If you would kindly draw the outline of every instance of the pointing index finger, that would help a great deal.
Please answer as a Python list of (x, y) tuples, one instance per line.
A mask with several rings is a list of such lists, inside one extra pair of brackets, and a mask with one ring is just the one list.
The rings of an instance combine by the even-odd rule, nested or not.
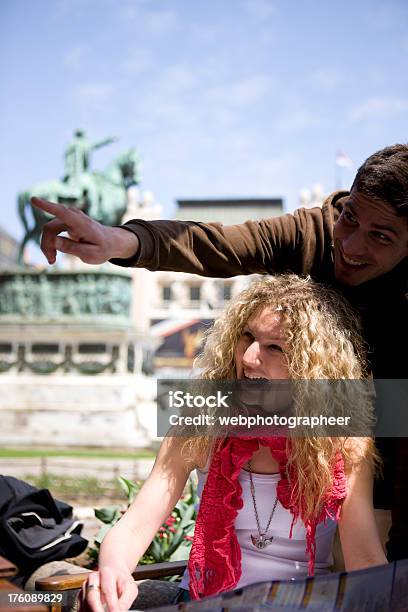
[(67, 209), (63, 204), (59, 204), (55, 203), (36, 197), (32, 197), (31, 200), (32, 205), (62, 220), (64, 219)]

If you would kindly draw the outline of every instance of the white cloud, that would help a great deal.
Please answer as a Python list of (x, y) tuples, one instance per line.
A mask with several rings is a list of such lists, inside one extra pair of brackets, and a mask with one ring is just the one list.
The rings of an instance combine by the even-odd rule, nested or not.
[(349, 114), (350, 119), (356, 122), (368, 119), (385, 117), (397, 113), (406, 112), (408, 109), (408, 98), (404, 98), (396, 96), (373, 96), (366, 99), (352, 108)]

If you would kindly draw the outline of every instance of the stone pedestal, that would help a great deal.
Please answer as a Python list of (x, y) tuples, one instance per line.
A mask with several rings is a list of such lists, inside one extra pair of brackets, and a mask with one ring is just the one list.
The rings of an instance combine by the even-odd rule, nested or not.
[(53, 271), (48, 274), (24, 270), (0, 274), (0, 445), (74, 445), (124, 447), (147, 447), (155, 437), (156, 422), (155, 383), (142, 374), (144, 354), (150, 350), (152, 342), (135, 324), (132, 318), (132, 277), (126, 272), (91, 271)]
[(139, 447), (148, 447), (155, 437), (156, 423), (155, 389), (152, 389), (145, 377), (137, 377), (133, 375), (112, 375), (84, 376), (11, 374), (1, 377), (0, 396), (1, 444), (11, 446), (74, 446)]

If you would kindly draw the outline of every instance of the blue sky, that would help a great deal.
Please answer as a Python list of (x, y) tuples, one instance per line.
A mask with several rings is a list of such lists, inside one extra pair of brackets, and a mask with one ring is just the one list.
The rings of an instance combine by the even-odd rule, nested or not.
[[(135, 145), (144, 157), (142, 189), (153, 191), (158, 201), (164, 206), (165, 216), (171, 216), (175, 198), (283, 196), (287, 211), (297, 208), (299, 189), (321, 183), (327, 193), (335, 188), (335, 151), (342, 150), (358, 165), (371, 153), (388, 144), (407, 141), (408, 91), (408, 3), (404, 0), (344, 0), (338, 3), (319, 0), (20, 0), (0, 0), (0, 123), (1, 225), (20, 239), (22, 231), (16, 212), (16, 193), (40, 181), (63, 176), (62, 153), (75, 128), (81, 127), (95, 140), (114, 134), (120, 141), (94, 153), (93, 167), (100, 170), (119, 152)], [(357, 167), (343, 169), (343, 186), (348, 186)]]

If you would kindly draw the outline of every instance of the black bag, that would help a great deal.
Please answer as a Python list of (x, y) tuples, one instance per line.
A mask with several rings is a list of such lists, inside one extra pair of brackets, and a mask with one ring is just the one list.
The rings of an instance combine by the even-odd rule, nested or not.
[(72, 507), (65, 503), (54, 499), (47, 489), (38, 489), (24, 482), (13, 477), (0, 475), (0, 555), (4, 556), (18, 566), (20, 575), (27, 577), (40, 566), (48, 562), (77, 556), (86, 549), (88, 541), (80, 536), (83, 524), (72, 519)]

